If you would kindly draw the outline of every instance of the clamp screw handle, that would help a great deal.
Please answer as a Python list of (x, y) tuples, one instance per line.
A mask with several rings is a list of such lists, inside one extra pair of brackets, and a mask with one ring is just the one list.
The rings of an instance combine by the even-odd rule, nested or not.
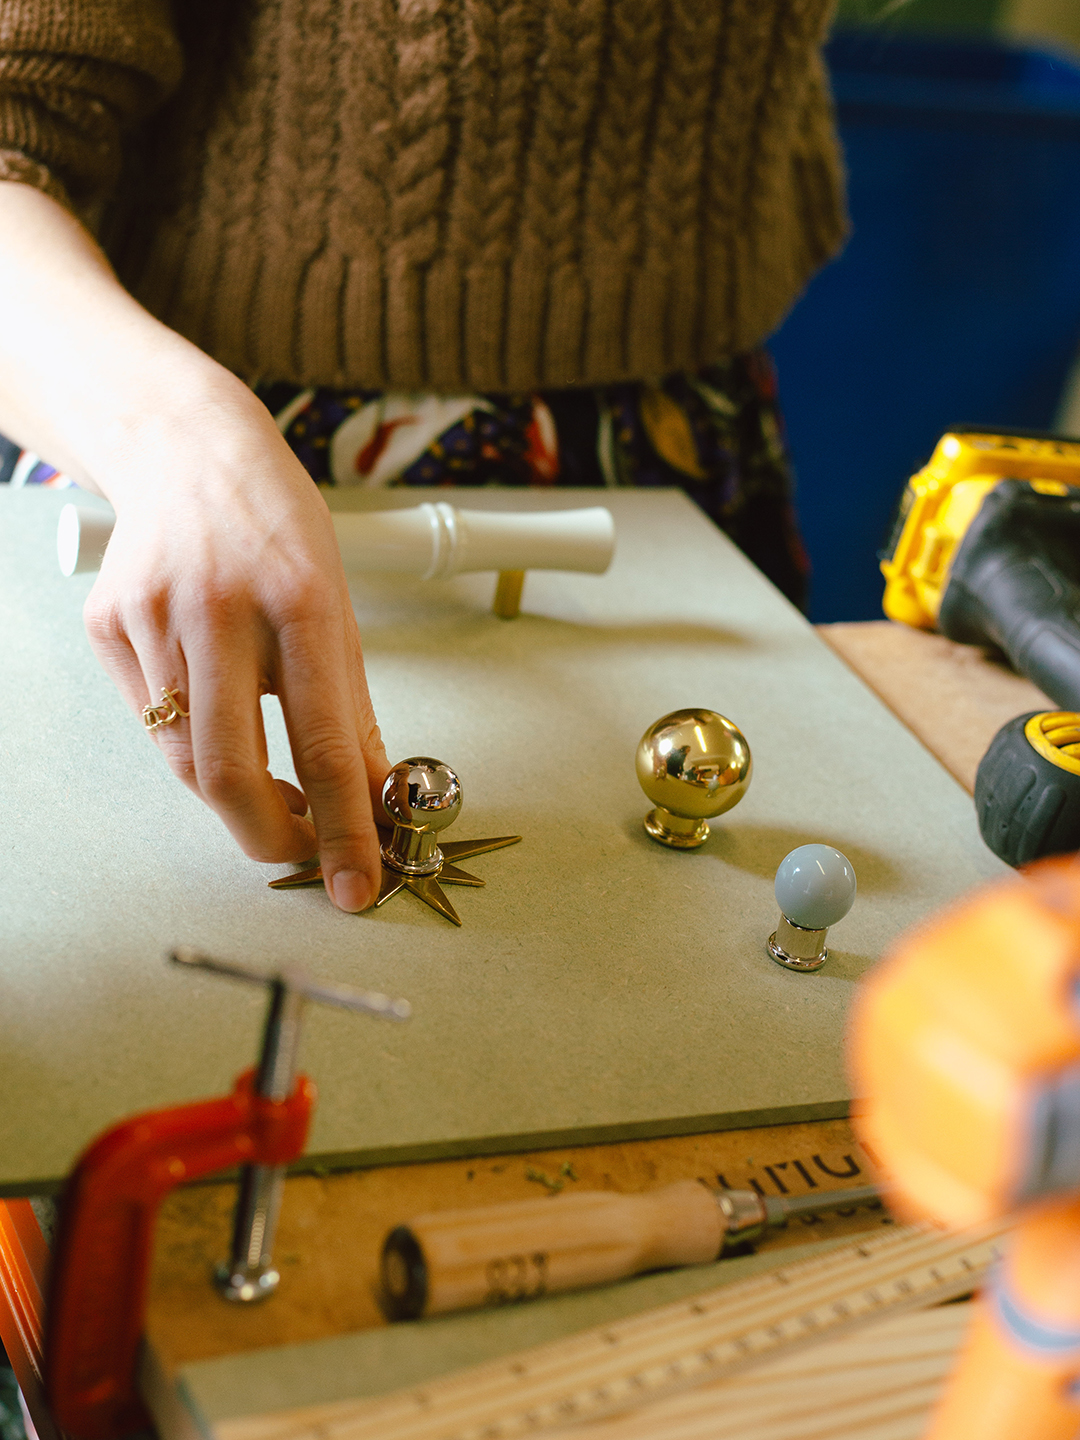
[[(412, 1014), (408, 1001), (331, 982), (314, 981), (298, 968), (291, 967), (269, 974), (235, 962), (223, 961), (183, 947), (169, 955), (172, 963), (268, 988), (270, 993), (255, 1084), (258, 1095), (280, 1104), (291, 1095), (295, 1084), (301, 1020), (305, 1002), (312, 1001), (357, 1011), (387, 1020), (404, 1021)], [(242, 1169), (229, 1259), (215, 1269), (215, 1284), (226, 1299), (243, 1302), (264, 1298), (274, 1292), (281, 1277), (272, 1263), (272, 1251), (284, 1180), (284, 1167), (247, 1164)]]

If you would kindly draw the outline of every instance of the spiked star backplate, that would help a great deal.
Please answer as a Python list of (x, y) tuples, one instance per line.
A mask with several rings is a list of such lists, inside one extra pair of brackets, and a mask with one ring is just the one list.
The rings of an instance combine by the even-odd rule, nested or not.
[[(461, 920), (442, 887), (445, 883), (481, 888), (486, 882), (451, 863), (520, 842), (521, 836), (508, 836), (469, 841), (447, 842), (440, 846), (444, 861), (438, 870), (426, 875), (408, 875), (383, 864), (380, 892), (375, 904), (376, 909), (402, 890), (410, 891), (432, 908), (456, 925), (461, 925)], [(316, 866), (269, 882), (270, 888), (289, 889), (315, 885), (324, 882), (321, 866)]]

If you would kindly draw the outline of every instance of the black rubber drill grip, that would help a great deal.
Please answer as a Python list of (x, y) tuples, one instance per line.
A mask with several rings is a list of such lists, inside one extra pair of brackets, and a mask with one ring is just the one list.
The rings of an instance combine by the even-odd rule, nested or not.
[(951, 639), (968, 644), (992, 644), (1003, 650), (1015, 669), (1027, 676), (1062, 709), (1080, 710), (1080, 492), (1073, 489), (1062, 495), (1040, 493), (1029, 482), (1007, 479), (994, 486), (970, 524), (953, 558), (938, 617), (938, 629)]
[(983, 840), (998, 857), (1015, 867), (1045, 856), (1080, 849), (1080, 777), (1054, 764), (1033, 748), (1024, 731), (1027, 723), (1037, 711), (1015, 717), (999, 730), (978, 767), (974, 796), (979, 825)]

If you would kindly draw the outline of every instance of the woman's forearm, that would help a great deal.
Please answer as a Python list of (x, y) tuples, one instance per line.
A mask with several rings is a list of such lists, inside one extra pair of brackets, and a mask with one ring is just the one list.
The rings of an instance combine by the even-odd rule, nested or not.
[(137, 484), (141, 459), (165, 441), (172, 426), (208, 406), (242, 402), (242, 383), (189, 342), (155, 319), (124, 290), (99, 246), (78, 220), (48, 195), (22, 183), (0, 183), (0, 432), (64, 471), (79, 484), (112, 498), (128, 475)]

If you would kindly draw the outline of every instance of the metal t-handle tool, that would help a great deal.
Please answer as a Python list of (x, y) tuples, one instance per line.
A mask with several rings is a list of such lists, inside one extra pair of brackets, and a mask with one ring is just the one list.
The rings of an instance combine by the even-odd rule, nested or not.
[[(276, 1104), (283, 1103), (294, 1090), (301, 1018), (305, 1001), (315, 1001), (395, 1020), (406, 1020), (411, 1012), (407, 1002), (347, 987), (312, 981), (298, 970), (290, 969), (271, 975), (183, 949), (171, 955), (171, 961), (269, 988), (270, 994), (254, 1088), (257, 1095)], [(275, 1290), (281, 1277), (272, 1264), (272, 1251), (285, 1173), (285, 1165), (246, 1164), (242, 1169), (230, 1255), (215, 1271), (215, 1284), (225, 1298), (241, 1303), (263, 1299)]]
[(60, 1429), (78, 1440), (108, 1440), (149, 1424), (136, 1387), (136, 1362), (142, 1333), (155, 1220), (162, 1200), (178, 1185), (236, 1165), (243, 1166), (232, 1258), (223, 1268), (235, 1299), (255, 1299), (274, 1290), (270, 1252), (285, 1167), (302, 1153), (315, 1100), (314, 1084), (294, 1070), (304, 1001), (327, 1003), (394, 1020), (405, 1020), (411, 1012), (407, 1002), (309, 979), (296, 969), (271, 974), (181, 950), (170, 957), (177, 964), (268, 987), (270, 1000), (258, 1069), (240, 1075), (231, 1094), (128, 1118), (98, 1137), (75, 1163), (61, 1198), (58, 1231), (50, 1269), (43, 1377), (48, 1405)]

